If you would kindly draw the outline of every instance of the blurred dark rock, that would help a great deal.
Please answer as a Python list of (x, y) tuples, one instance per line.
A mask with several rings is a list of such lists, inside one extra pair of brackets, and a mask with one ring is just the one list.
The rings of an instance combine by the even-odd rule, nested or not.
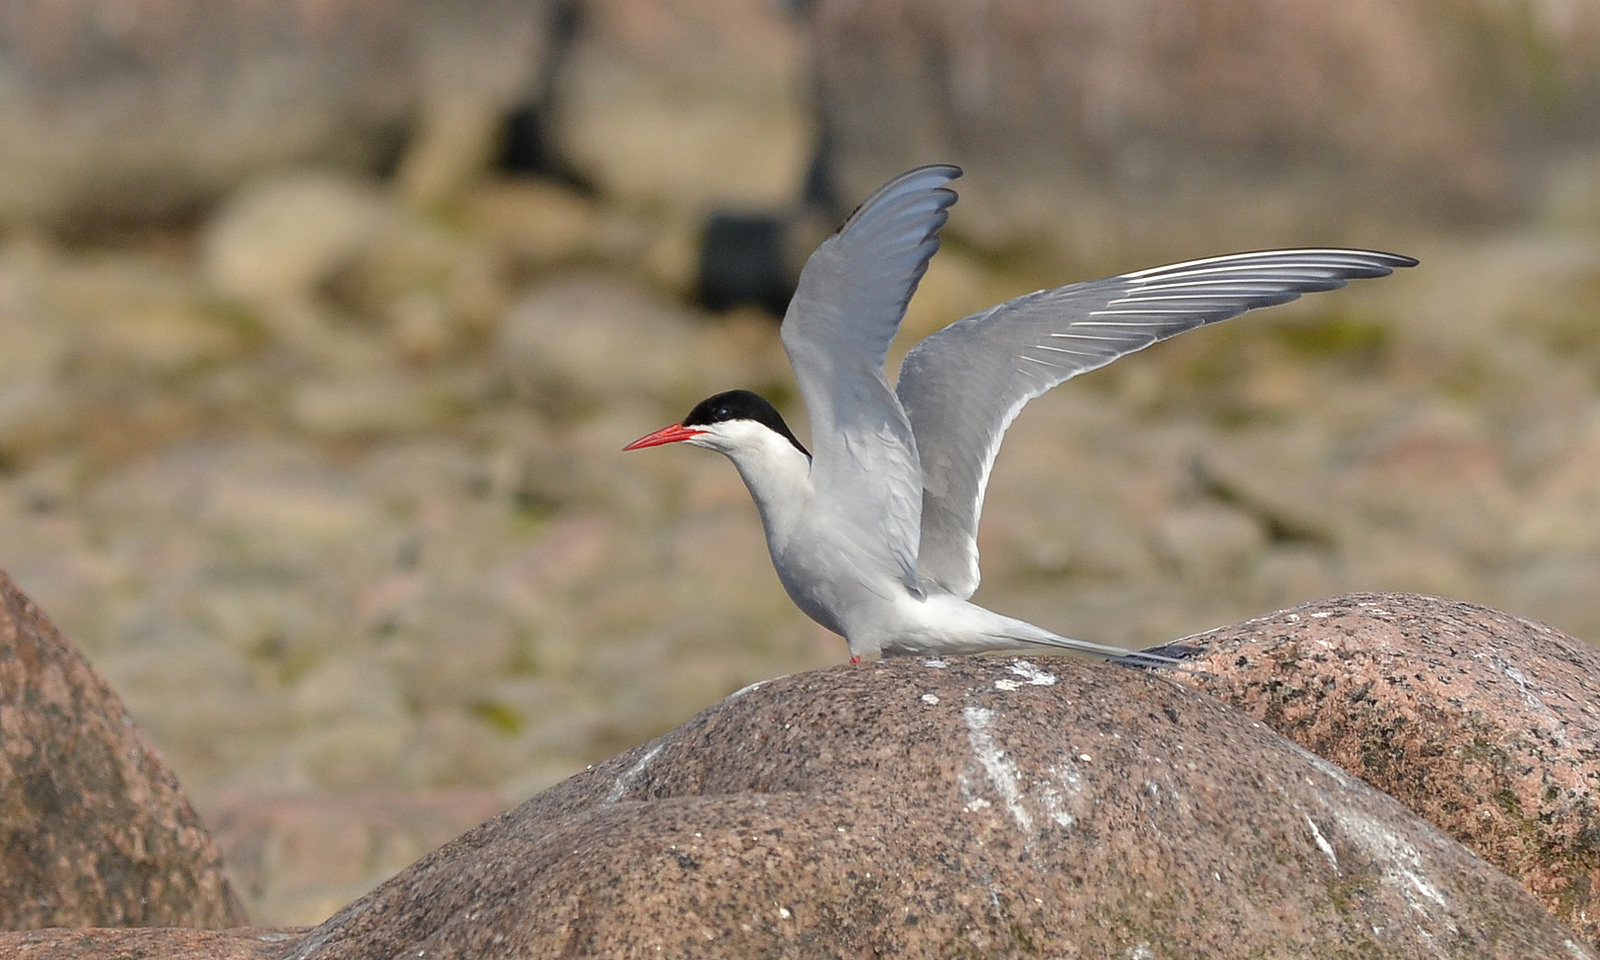
[(444, 4), (407, 0), (378, 4), (347, 0), (310, 4), (281, 0), (129, 0), (115, 5), (71, 0), (44, 8), (8, 5), (0, 18), (0, 166), (8, 172), (0, 189), (0, 221), (29, 221), (95, 231), (119, 222), (189, 214), (253, 175), (290, 163), (311, 162), (373, 172), (392, 167), (404, 149), (407, 193), (427, 201), (447, 192), (472, 170), (490, 164), (497, 120), (528, 95), (546, 39), (548, 0), (479, 0)]
[(1373, 222), (1404, 224), (1419, 215), (1447, 224), (1536, 210), (1551, 171), (1566, 155), (1593, 153), (1600, 88), (1600, 6), (1552, 2), (1491, 6), (1465, 0), (1433, 4), (1216, 0), (1184, 5), (1116, 0), (1013, 0), (977, 5), (957, 0), (898, 0), (868, 4), (846, 0), (819, 0), (811, 16), (822, 125), (840, 197), (861, 196), (893, 172), (936, 158), (967, 167), (966, 209), (983, 208), (960, 229), (989, 244), (1041, 239), (1075, 254), (1103, 256), (1121, 247), (1175, 249), (1329, 241)]
[(301, 960), (400, 956), (458, 957), (847, 955), (1244, 956), (1587, 957), (1592, 955), (1512, 881), (1379, 792), (1295, 747), (1223, 704), (1157, 676), (1071, 659), (962, 658), (888, 661), (785, 677), (736, 694), (666, 736), (588, 769), (438, 850), (306, 935), (287, 956)]
[(797, 277), (785, 260), (785, 239), (786, 219), (780, 216), (756, 214), (716, 213), (707, 220), (703, 237), (698, 286), (699, 301), (710, 310), (723, 310), (740, 305), (757, 305), (775, 316), (782, 316), (793, 293)]
[(4, 574), (0, 572), (0, 928), (19, 929), (59, 926), (185, 926), (219, 928), (244, 924), (245, 914), (223, 873), (220, 853), (181, 791), (173, 773), (134, 726), (123, 705), (88, 663)]
[(10, 960), (275, 960), (301, 931), (295, 928), (242, 928), (219, 931), (165, 928), (123, 929), (94, 928), (80, 929), (53, 928), (0, 934), (0, 955)]
[(546, 57), (551, 27), (550, 0), (475, 0), (471, 3), (436, 3), (421, 0), (406, 8), (417, 41), (419, 98), (414, 126), (396, 175), (401, 194), (414, 205), (428, 207), (455, 202), (499, 160), (507, 121), (543, 77), (538, 65)]
[(551, 119), (556, 109), (556, 90), (561, 76), (583, 28), (585, 0), (551, 0), (548, 54), (542, 58), (541, 75), (527, 99), (507, 115), (497, 167), (507, 173), (545, 178), (592, 197), (596, 186), (573, 167), (551, 134)]
[(1550, 627), (1469, 603), (1408, 594), (1354, 594), (1310, 603), (1181, 641), (1201, 652), (1192, 664), (1207, 672), (1178, 678), (1231, 702), (1291, 739), (1390, 794), (1518, 880), (1556, 915), (1596, 944), (1600, 936), (1600, 651)]

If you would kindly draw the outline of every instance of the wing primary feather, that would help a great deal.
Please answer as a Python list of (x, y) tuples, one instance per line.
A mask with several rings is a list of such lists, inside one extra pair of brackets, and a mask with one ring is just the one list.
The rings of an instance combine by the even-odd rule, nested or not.
[(962, 172), (952, 165), (921, 167), (896, 176), (864, 201), (807, 260), (780, 332), (812, 424), (814, 505), (827, 511), (830, 524), (854, 529), (849, 539), (874, 563), (894, 573), (915, 596), (921, 590), (916, 563), (921, 530), (922, 477), (913, 430), (884, 373), (884, 361), (908, 303), (939, 246), (938, 234), (957, 195), (945, 186)]
[(1027, 401), (1065, 380), (1190, 329), (1313, 293), (1343, 287), (1349, 280), (1382, 276), (1417, 263), (1413, 258), (1377, 251), (1312, 248), (1241, 253), (1151, 268), (1111, 278), (1030, 293), (962, 319), (921, 342), (906, 355), (896, 391), (911, 424), (923, 469), (922, 531), (917, 563), (921, 576), (962, 597), (970, 596), (979, 582), (976, 532), (984, 494), (1001, 436)]

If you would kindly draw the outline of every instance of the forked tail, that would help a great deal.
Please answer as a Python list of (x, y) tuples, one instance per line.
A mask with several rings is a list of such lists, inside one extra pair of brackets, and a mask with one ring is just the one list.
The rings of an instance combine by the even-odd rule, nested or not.
[(1143, 669), (1174, 669), (1186, 672), (1200, 672), (1180, 659), (1150, 650), (1131, 650), (1121, 647), (1064, 637), (1023, 621), (1015, 621), (994, 638), (1026, 648), (1067, 650), (1104, 658), (1118, 664)]

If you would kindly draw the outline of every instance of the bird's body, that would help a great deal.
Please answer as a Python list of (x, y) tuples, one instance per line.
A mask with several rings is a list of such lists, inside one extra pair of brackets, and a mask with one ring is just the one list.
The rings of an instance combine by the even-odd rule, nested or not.
[(1345, 250), (1289, 250), (1219, 257), (1028, 294), (959, 321), (920, 342), (906, 357), (895, 389), (883, 371), (888, 347), (931, 256), (955, 194), (945, 185), (961, 172), (948, 165), (912, 169), (879, 189), (808, 259), (781, 334), (810, 416), (815, 454), (806, 450), (770, 404), (752, 392), (733, 391), (705, 399), (682, 421), (631, 443), (627, 450), (681, 441), (721, 452), (733, 461), (757, 505), (775, 568), (789, 596), (807, 616), (847, 639), (853, 659), (878, 654), (951, 654), (1023, 647), (1054, 648), (1151, 663), (1163, 658), (1065, 637), (969, 602), (979, 582), (976, 531), (987, 479), (1004, 432), (1026, 401), (1065, 380), (1185, 330), (1360, 277), (1381, 276), (1416, 261), (1392, 254)]
[(774, 566), (789, 596), (808, 617), (848, 640), (854, 657), (876, 654), (953, 654), (1031, 645), (1071, 648), (1110, 657), (1139, 656), (1120, 648), (1061, 638), (1039, 627), (990, 611), (920, 577), (915, 591), (884, 561), (882, 545), (859, 526), (840, 522), (837, 506), (813, 486), (814, 462), (768, 402), (748, 391), (732, 391), (704, 400), (684, 421), (637, 441), (631, 448), (684, 440), (723, 453), (734, 463), (758, 508)]

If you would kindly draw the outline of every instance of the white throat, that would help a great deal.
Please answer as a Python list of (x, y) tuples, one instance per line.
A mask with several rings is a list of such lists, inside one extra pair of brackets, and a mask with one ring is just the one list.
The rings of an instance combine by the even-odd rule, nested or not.
[(776, 557), (793, 534), (800, 517), (810, 503), (812, 496), (811, 459), (786, 438), (763, 425), (747, 420), (734, 420), (715, 424), (689, 442), (726, 455), (733, 462), (757, 506), (770, 547)]

